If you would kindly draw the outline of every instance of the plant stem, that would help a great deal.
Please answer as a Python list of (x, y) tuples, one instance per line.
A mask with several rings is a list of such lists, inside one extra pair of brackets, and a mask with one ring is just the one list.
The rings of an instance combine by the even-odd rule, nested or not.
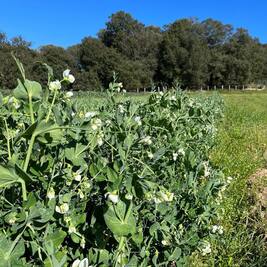
[(29, 105), (30, 111), (31, 123), (33, 124), (35, 122), (33, 110), (32, 101), (32, 97), (33, 96), (29, 95)]
[(118, 249), (116, 253), (116, 254), (115, 258), (116, 256), (116, 261), (115, 266), (118, 266), (118, 258), (122, 255), (120, 255), (122, 251), (124, 245), (125, 237), (122, 236), (120, 239)]
[(33, 134), (30, 140), (29, 146), (27, 152), (26, 158), (24, 164), (23, 170), (26, 172), (27, 170), (31, 155), (33, 147), (33, 146), (35, 139), (35, 135)]
[(27, 201), (27, 193), (26, 186), (24, 180), (21, 179), (20, 181), (22, 188), (22, 193), (23, 201)]
[(46, 121), (47, 123), (50, 117), (51, 113), (55, 100), (56, 99), (57, 91), (55, 91), (54, 94), (53, 99), (51, 105), (49, 109), (49, 111), (46, 118)]
[(9, 131), (6, 119), (4, 119), (6, 131), (7, 133), (6, 140), (7, 138), (7, 142), (8, 156), (9, 161), (11, 158), (10, 141), (9, 143), (10, 136), (9, 135)]

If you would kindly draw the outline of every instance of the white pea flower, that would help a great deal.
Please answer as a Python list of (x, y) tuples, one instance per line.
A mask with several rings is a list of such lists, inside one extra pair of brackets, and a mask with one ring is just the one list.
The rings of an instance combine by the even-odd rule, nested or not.
[(107, 197), (107, 199), (115, 204), (118, 203), (119, 199), (119, 196), (115, 193), (109, 193), (109, 192), (105, 194), (105, 197)]
[(122, 88), (123, 86), (122, 82), (120, 82), (119, 84), (118, 82), (118, 87)]
[(102, 138), (99, 138), (97, 141), (98, 146), (102, 146), (103, 144), (104, 143)]
[(102, 126), (102, 121), (99, 119), (93, 119), (91, 125), (92, 129), (95, 131)]
[(56, 212), (61, 213), (59, 214), (64, 214), (68, 212), (69, 210), (69, 205), (66, 203), (61, 204), (60, 206), (56, 206), (55, 208)]
[(12, 104), (14, 101), (15, 99), (12, 95), (9, 99), (8, 97), (8, 104)]
[(218, 225), (213, 225), (211, 228), (211, 232), (214, 233), (216, 233), (218, 229)]
[(77, 259), (73, 262), (71, 267), (90, 267), (89, 264), (89, 262), (87, 258), (85, 258), (82, 260)]
[(154, 155), (152, 154), (154, 153), (148, 152), (147, 153), (149, 159), (153, 159)]
[(80, 111), (78, 114), (79, 117), (82, 118), (83, 118), (85, 114), (84, 113), (83, 111)]
[(84, 181), (82, 184), (84, 188), (88, 189), (92, 186), (91, 185), (88, 181)]
[(9, 224), (11, 225), (15, 224), (16, 220), (16, 218), (10, 218), (8, 221)]
[(67, 216), (64, 216), (64, 220), (66, 223), (70, 223), (71, 221), (71, 217)]
[(91, 111), (93, 112), (86, 112), (85, 114), (85, 118), (91, 118), (97, 115), (97, 112)]
[(134, 119), (134, 120), (140, 127), (142, 124), (141, 117), (140, 116), (136, 116)]
[(164, 192), (160, 191), (160, 195), (161, 199), (165, 202), (169, 202), (173, 201), (174, 195), (174, 194), (167, 191), (168, 192)]
[(81, 178), (82, 178), (80, 174), (76, 174), (74, 177), (74, 180), (79, 182), (80, 180), (81, 182)]
[(70, 74), (70, 70), (69, 69), (65, 69), (67, 70), (63, 71), (63, 78), (67, 78)]
[(121, 91), (124, 93), (128, 92), (124, 89)]
[(112, 120), (106, 120), (105, 122), (107, 126), (110, 126), (112, 122), (110, 121)]
[(48, 189), (50, 190), (47, 191), (47, 196), (49, 200), (56, 198), (55, 197), (55, 192), (53, 188), (52, 187)]
[(16, 109), (18, 109), (21, 105), (19, 100), (12, 96), (12, 98), (11, 96), (8, 100), (8, 104), (12, 104), (12, 106)]
[(204, 177), (208, 177), (210, 175), (210, 171), (207, 169), (205, 169), (204, 173)]
[(6, 222), (10, 224), (11, 225), (15, 224), (16, 220), (17, 222), (17, 216), (16, 218), (17, 214), (16, 212), (12, 212), (8, 214), (5, 218)]
[(83, 171), (79, 169), (79, 170), (73, 173), (73, 176), (74, 180), (80, 182), (82, 178), (81, 174), (82, 172)]
[(229, 176), (228, 178), (227, 176), (227, 183), (230, 184), (232, 182), (233, 178)]
[(69, 81), (67, 82), (73, 83), (75, 81), (75, 77), (71, 74), (70, 75), (70, 71), (71, 70), (67, 69), (63, 72), (63, 76), (64, 80)]
[(125, 196), (126, 199), (128, 200), (132, 200), (133, 199), (133, 195), (129, 193), (128, 192)]
[(145, 199), (149, 201), (151, 201), (153, 198), (153, 194), (150, 192), (146, 192), (145, 195)]
[(19, 101), (15, 101), (14, 104), (13, 104), (15, 109), (18, 109), (21, 105)]
[(84, 192), (83, 194), (82, 190), (79, 189), (78, 192), (80, 198), (83, 199), (84, 197)]
[(179, 148), (178, 151), (179, 154), (183, 156), (185, 156), (185, 152), (183, 148)]
[(76, 113), (72, 111), (71, 114), (72, 117), (74, 117)]
[(55, 80), (57, 81), (50, 82), (49, 85), (49, 89), (52, 91), (56, 91), (61, 89), (61, 84), (59, 80)]
[(210, 174), (210, 169), (208, 165), (208, 162), (205, 162), (203, 163), (204, 167), (204, 177), (208, 177)]
[(194, 103), (195, 102), (191, 99), (189, 99), (188, 104), (189, 107), (193, 107)]
[(72, 267), (79, 267), (79, 265), (81, 261), (78, 259), (77, 259), (72, 263)]
[(124, 105), (118, 105), (119, 112), (123, 114), (125, 111), (124, 107), (122, 106)]
[(86, 244), (84, 236), (83, 235), (80, 242), (80, 246), (84, 249)]
[(66, 97), (69, 98), (73, 97), (73, 92), (70, 91), (66, 93)]
[(162, 240), (161, 242), (163, 246), (167, 246), (171, 244), (170, 243), (168, 240)]
[(76, 233), (77, 231), (76, 232), (76, 227), (72, 225), (70, 225), (68, 229), (68, 233), (72, 234), (70, 233)]
[(218, 232), (221, 236), (223, 233), (223, 228), (224, 227), (220, 226), (218, 228)]
[(173, 153), (173, 160), (176, 161), (178, 157), (178, 153)]
[(214, 225), (211, 227), (211, 231), (214, 235), (217, 231), (221, 236), (223, 233), (223, 227), (219, 225)]
[(162, 199), (157, 197), (154, 197), (153, 199), (156, 204), (162, 203)]
[(102, 146), (104, 142), (103, 140), (104, 134), (103, 133), (99, 133), (97, 137), (97, 142), (98, 146)]
[(201, 250), (202, 251), (202, 255), (204, 256), (210, 253), (211, 253), (211, 247), (209, 242), (205, 242), (205, 244)]
[(150, 136), (148, 136), (144, 137), (141, 141), (141, 143), (143, 143), (147, 145), (151, 145), (152, 143), (152, 141)]

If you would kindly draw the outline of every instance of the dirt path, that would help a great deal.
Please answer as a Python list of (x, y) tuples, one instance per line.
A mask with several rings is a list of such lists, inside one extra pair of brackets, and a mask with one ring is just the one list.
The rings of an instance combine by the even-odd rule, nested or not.
[(253, 217), (258, 221), (260, 222), (261, 226), (260, 225), (261, 230), (265, 233), (265, 238), (267, 243), (267, 168), (263, 168), (265, 169), (260, 169), (256, 171), (253, 175), (251, 175), (248, 181), (249, 181), (249, 185), (251, 189), (251, 192), (252, 208), (251, 212)]

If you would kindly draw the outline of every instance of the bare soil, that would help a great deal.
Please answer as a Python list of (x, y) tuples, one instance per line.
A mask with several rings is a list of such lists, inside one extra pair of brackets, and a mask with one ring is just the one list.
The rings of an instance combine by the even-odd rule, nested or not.
[(265, 239), (267, 243), (267, 168), (263, 168), (265, 169), (260, 169), (256, 171), (253, 175), (251, 175), (248, 181), (249, 183), (249, 187), (251, 188), (250, 195), (252, 200), (252, 204), (251, 215), (259, 221), (261, 225), (261, 229), (265, 234)]

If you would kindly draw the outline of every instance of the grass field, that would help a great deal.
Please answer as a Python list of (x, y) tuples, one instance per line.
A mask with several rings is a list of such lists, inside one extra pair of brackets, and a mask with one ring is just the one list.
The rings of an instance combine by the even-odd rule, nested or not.
[(223, 206), (224, 211), (222, 224), (224, 224), (226, 230), (223, 237), (216, 245), (217, 253), (215, 252), (213, 262), (220, 266), (266, 266), (267, 260), (267, 256), (266, 245), (263, 240), (264, 236), (263, 222), (261, 218), (251, 214), (253, 200), (251, 198), (251, 189), (248, 185), (248, 178), (252, 174), (259, 168), (264, 167), (265, 163), (263, 156), (267, 142), (267, 94), (264, 92), (250, 92), (242, 93), (227, 93), (222, 95), (225, 101), (225, 117), (222, 123), (219, 124), (217, 143), (211, 154), (212, 161), (223, 169), (225, 174), (233, 177), (234, 181), (228, 190)]
[[(265, 164), (263, 154), (266, 148), (267, 140), (267, 92), (224, 92), (220, 93), (224, 100), (225, 104), (225, 116), (222, 121), (218, 123), (218, 133), (215, 146), (210, 156), (213, 163), (222, 169), (226, 175), (234, 178), (232, 183), (227, 190), (225, 199), (222, 205), (222, 216), (221, 223), (224, 228), (224, 233), (221, 239), (213, 242), (213, 248), (212, 253), (207, 259), (207, 263), (203, 263), (203, 266), (266, 266), (267, 258), (266, 244), (264, 244), (264, 235), (263, 222), (260, 216), (251, 216), (252, 207), (251, 190), (247, 183), (248, 177)], [(87, 110), (92, 110), (105, 102), (104, 95), (94, 94), (79, 94), (75, 101), (80, 108)], [(119, 96), (124, 99), (129, 98), (135, 101), (146, 101), (149, 94), (128, 94), (125, 96)], [(200, 259), (193, 259), (199, 267), (202, 264)], [(204, 96), (208, 93), (193, 93), (193, 95), (202, 95)]]

